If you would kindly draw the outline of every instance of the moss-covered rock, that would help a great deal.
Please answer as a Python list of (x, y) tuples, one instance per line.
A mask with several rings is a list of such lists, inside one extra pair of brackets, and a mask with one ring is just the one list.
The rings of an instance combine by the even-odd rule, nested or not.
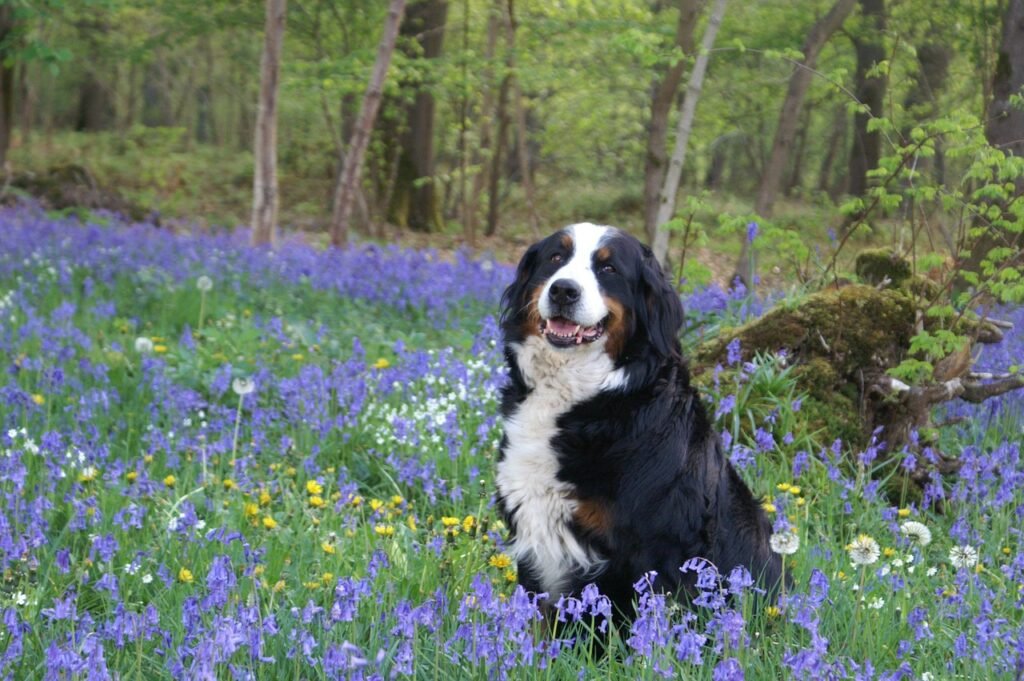
[(891, 249), (870, 249), (860, 252), (855, 261), (855, 272), (863, 283), (874, 285), (878, 285), (887, 280), (892, 287), (900, 287), (912, 274), (912, 269), (909, 262)]

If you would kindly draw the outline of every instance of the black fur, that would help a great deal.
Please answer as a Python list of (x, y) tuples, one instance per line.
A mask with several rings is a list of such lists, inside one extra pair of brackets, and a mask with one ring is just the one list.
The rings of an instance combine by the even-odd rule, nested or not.
[[(571, 484), (577, 498), (607, 510), (609, 522), (597, 530), (574, 523), (573, 530), (583, 546), (591, 546), (608, 561), (600, 575), (574, 575), (566, 593), (576, 593), (591, 580), (623, 612), (630, 612), (635, 595), (633, 586), (647, 571), (658, 571), (654, 587), (679, 594), (692, 585), (692, 575), (684, 575), (678, 568), (691, 557), (705, 557), (724, 575), (737, 565), (746, 566), (763, 587), (773, 588), (780, 579), (781, 563), (768, 545), (772, 527), (763, 509), (728, 461), (706, 411), (690, 381), (677, 336), (684, 318), (681, 303), (649, 249), (632, 237), (618, 231), (608, 243), (615, 275), (597, 275), (603, 294), (621, 303), (628, 313), (627, 338), (614, 363), (627, 369), (629, 380), (624, 388), (603, 392), (563, 413), (557, 421), (558, 432), (551, 443), (558, 456), (560, 480)], [(502, 395), (502, 415), (512, 416), (529, 393), (510, 344), (522, 342), (530, 330), (530, 297), (559, 267), (549, 262), (552, 254), (566, 246), (558, 233), (530, 247), (517, 268), (516, 279), (504, 293), (502, 319), (511, 378)], [(529, 590), (540, 590), (529, 564), (519, 566), (519, 581)], [(514, 537), (516, 520), (499, 492), (499, 502)], [(503, 441), (502, 458), (508, 443)]]

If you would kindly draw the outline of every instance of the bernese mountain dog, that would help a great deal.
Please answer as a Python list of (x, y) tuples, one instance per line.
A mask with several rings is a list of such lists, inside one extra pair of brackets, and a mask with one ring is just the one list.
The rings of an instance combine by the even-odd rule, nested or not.
[(742, 565), (769, 591), (780, 581), (781, 558), (770, 550), (771, 525), (760, 504), (729, 462), (700, 398), (691, 384), (678, 337), (683, 320), (682, 304), (651, 252), (635, 238), (616, 228), (585, 223), (572, 225), (529, 247), (518, 266), (515, 281), (503, 292), (501, 320), (510, 379), (502, 393), (504, 431), (496, 473), (497, 501), (510, 531), (510, 550), (517, 563), (519, 581), (527, 591), (547, 594), (548, 605), (594, 582), (623, 615), (633, 612), (634, 586), (647, 572), (656, 571), (653, 588), (679, 595), (692, 591), (694, 577), (679, 570), (686, 560), (699, 556), (712, 562), (723, 576)]

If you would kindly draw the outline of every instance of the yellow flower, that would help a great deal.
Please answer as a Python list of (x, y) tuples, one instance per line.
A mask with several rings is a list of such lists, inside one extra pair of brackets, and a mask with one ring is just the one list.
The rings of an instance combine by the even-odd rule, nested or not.
[(168, 474), (163, 480), (165, 486), (169, 488), (173, 488), (176, 483), (176, 477), (172, 474)]
[(796, 505), (799, 506), (803, 506), (806, 502), (804, 497), (798, 497), (795, 501)]
[(467, 515), (462, 522), (462, 527), (464, 532), (469, 533), (474, 527), (476, 523), (475, 517), (471, 515)]
[(335, 547), (331, 544), (325, 541), (321, 543), (321, 547), (324, 552), (332, 555), (336, 553)]
[(896, 555), (896, 550), (890, 547), (887, 547), (883, 549), (883, 555), (887, 558), (889, 558), (895, 555)]
[(905, 518), (911, 515), (911, 510), (908, 508), (900, 508), (898, 511), (898, 516), (901, 518)]
[(328, 585), (334, 580), (334, 576), (331, 572), (326, 572), (322, 575), (321, 580), (324, 585)]
[(309, 496), (309, 504), (315, 508), (322, 508), (325, 504), (323, 498), (317, 495)]
[(225, 490), (230, 490), (236, 488), (237, 484), (231, 478), (225, 478), (222, 483)]
[(364, 501), (363, 497), (359, 495), (354, 495), (350, 498), (349, 502), (353, 507), (357, 507), (361, 505)]
[(148, 464), (152, 463), (154, 459), (152, 455), (148, 454), (143, 456), (144, 463)]
[(460, 520), (456, 517), (445, 516), (441, 518), (442, 524), (446, 527), (452, 527), (460, 525)]
[(780, 483), (776, 485), (777, 489), (782, 492), (785, 492), (790, 490), (791, 486), (789, 483)]
[(265, 566), (263, 565), (256, 565), (253, 570), (253, 574), (258, 577), (262, 575), (263, 574), (265, 570)]
[(274, 584), (272, 588), (275, 593), (283, 590), (286, 585), (284, 580), (280, 579)]
[(41, 406), (45, 403), (45, 399), (43, 395), (39, 394), (33, 394), (31, 398), (34, 403)]
[(407, 525), (410, 530), (416, 531), (417, 529), (416, 521), (414, 516), (410, 515), (407, 519)]
[(401, 505), (404, 501), (403, 497), (399, 495), (392, 495), (390, 502), (392, 507), (397, 507)]
[(765, 611), (769, 618), (778, 618), (781, 614), (781, 610), (776, 606), (768, 606)]
[(271, 495), (266, 489), (260, 491), (259, 502), (260, 506), (267, 506), (271, 503), (272, 499)]
[(504, 574), (505, 578), (508, 582), (517, 582), (517, 576), (515, 570), (511, 569), (507, 569)]
[(285, 471), (287, 476), (291, 477), (295, 477), (297, 473), (297, 469), (293, 466), (289, 466)]
[(244, 505), (244, 510), (246, 517), (252, 519), (256, 518), (259, 514), (259, 508), (256, 503), (249, 502)]
[(133, 482), (137, 479), (138, 475), (138, 473), (137, 472), (133, 470), (126, 473), (126, 478), (129, 483)]
[(178, 576), (178, 580), (183, 583), (192, 583), (194, 579), (192, 572), (188, 568), (182, 567), (179, 571)]
[(793, 485), (795, 486), (790, 486), (789, 491), (791, 494), (795, 496), (800, 494), (802, 489), (800, 486), (797, 486)]
[(390, 362), (385, 358), (379, 358), (372, 366), (377, 369), (382, 369), (386, 368), (390, 366)]
[(277, 522), (270, 516), (268, 515), (263, 517), (262, 522), (263, 525), (266, 529), (271, 530), (277, 527)]
[(375, 533), (382, 536), (389, 537), (393, 536), (395, 532), (395, 528), (391, 525), (379, 524), (374, 527)]
[(384, 502), (379, 499), (374, 498), (370, 500), (369, 505), (372, 511), (377, 511), (384, 506)]
[(762, 503), (762, 508), (768, 513), (775, 513), (776, 509), (775, 505), (770, 501), (767, 500)]
[(167, 346), (160, 344), (156, 344), (153, 348), (154, 352), (159, 354), (167, 352)]
[(303, 361), (305, 356), (301, 353), (296, 353), (291, 356), (293, 360), (298, 361)]
[(305, 487), (308, 494), (313, 495), (318, 495), (322, 494), (323, 490), (323, 486), (316, 481), (311, 479), (307, 481)]
[(490, 566), (502, 570), (508, 568), (511, 564), (511, 558), (502, 552), (491, 557), (489, 561)]
[(1005, 555), (1010, 555), (1011, 551), (1010, 547), (1005, 546), (1003, 547), (1002, 548), (1002, 553)]

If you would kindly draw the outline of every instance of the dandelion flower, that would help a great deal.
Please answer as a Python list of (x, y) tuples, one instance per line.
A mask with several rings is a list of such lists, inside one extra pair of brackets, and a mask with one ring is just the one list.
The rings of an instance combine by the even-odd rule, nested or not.
[(881, 552), (879, 545), (873, 538), (865, 534), (860, 534), (847, 548), (851, 559), (854, 564), (863, 566), (872, 564), (878, 560)]
[(321, 543), (321, 547), (324, 552), (328, 554), (335, 554), (336, 550), (334, 546), (325, 541)]
[(317, 495), (311, 495), (309, 498), (309, 503), (311, 507), (318, 508), (322, 508), (326, 503), (321, 496)]
[(182, 567), (179, 571), (178, 576), (178, 580), (183, 583), (192, 583), (194, 579), (193, 574), (189, 569)]
[(265, 529), (271, 530), (277, 527), (277, 523), (272, 517), (268, 515), (263, 517), (262, 522)]
[(250, 378), (235, 378), (232, 383), (232, 388), (235, 393), (240, 396), (244, 396), (253, 392), (255, 388), (255, 382)]
[(176, 477), (172, 474), (168, 474), (163, 480), (165, 486), (169, 488), (173, 488), (176, 483)]
[(323, 486), (315, 480), (308, 480), (305, 487), (308, 494), (313, 495), (321, 495), (323, 492)]
[(800, 543), (799, 535), (794, 532), (777, 532), (772, 534), (769, 541), (772, 551), (781, 555), (789, 555), (793, 554), (799, 549)]
[(150, 338), (144, 337), (137, 337), (134, 342), (134, 348), (137, 353), (142, 354), (147, 354), (153, 352), (154, 348), (154, 344)]
[(978, 562), (978, 553), (976, 549), (969, 545), (961, 545), (959, 546), (954, 546), (950, 551), (949, 555), (950, 561), (955, 568), (960, 569), (969, 569), (975, 567)]
[(374, 528), (375, 533), (382, 536), (389, 537), (393, 536), (395, 533), (395, 529), (393, 525), (381, 524), (377, 524)]
[(379, 358), (372, 366), (377, 369), (382, 369), (390, 367), (390, 362), (385, 358)]
[(45, 398), (43, 395), (36, 393), (38, 394), (32, 394), (31, 398), (33, 402), (37, 405), (42, 406), (45, 402)]
[(775, 513), (777, 509), (775, 505), (771, 501), (767, 501), (762, 502), (762, 507), (766, 513)]
[(157, 344), (153, 346), (153, 352), (157, 354), (162, 354), (167, 352), (167, 346), (162, 344)]
[(923, 547), (928, 545), (932, 541), (932, 536), (928, 527), (922, 523), (917, 521), (906, 521), (900, 525), (900, 531), (905, 536), (913, 543)]
[(212, 289), (213, 285), (212, 279), (206, 275), (202, 275), (198, 277), (196, 282), (196, 286), (199, 291), (204, 293), (209, 291)]
[(911, 510), (905, 507), (898, 509), (897, 515), (901, 518), (906, 518), (911, 514)]
[(511, 558), (506, 554), (500, 553), (490, 557), (489, 562), (490, 566), (502, 570), (508, 568), (511, 564)]

